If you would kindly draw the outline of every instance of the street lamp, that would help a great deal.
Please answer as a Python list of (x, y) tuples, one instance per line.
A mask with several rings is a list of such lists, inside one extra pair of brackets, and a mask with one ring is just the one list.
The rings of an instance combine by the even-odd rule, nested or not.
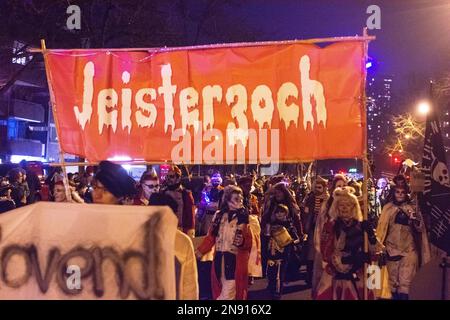
[(417, 107), (418, 112), (423, 115), (427, 115), (429, 112), (431, 108), (430, 103), (426, 101), (423, 101), (419, 103)]

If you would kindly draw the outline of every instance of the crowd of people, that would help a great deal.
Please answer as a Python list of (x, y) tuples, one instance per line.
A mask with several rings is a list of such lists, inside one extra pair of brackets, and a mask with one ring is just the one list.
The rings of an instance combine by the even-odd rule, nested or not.
[[(364, 201), (362, 183), (338, 174), (328, 180), (320, 176), (305, 178), (286, 175), (262, 176), (256, 174), (224, 177), (218, 172), (204, 177), (199, 188), (183, 178), (182, 169), (172, 165), (163, 182), (154, 171), (145, 171), (138, 183), (131, 178), (123, 167), (108, 161), (102, 161), (94, 171), (68, 175), (67, 182), (60, 168), (54, 170), (46, 179), (51, 191), (51, 200), (57, 202), (95, 203), (120, 205), (169, 205), (178, 220), (178, 232), (197, 243), (194, 253), (198, 262), (191, 272), (198, 272), (198, 286), (200, 299), (247, 299), (249, 286), (258, 278), (267, 278), (267, 291), (273, 299), (281, 299), (287, 282), (298, 280), (302, 266), (306, 266), (305, 282), (311, 289), (313, 299), (352, 299), (375, 298), (408, 299), (410, 284), (418, 267), (429, 259), (429, 251), (424, 220), (412, 198), (407, 179), (401, 175), (377, 184), (369, 180), (367, 193), (369, 210), (367, 218), (363, 219), (362, 210)], [(40, 183), (36, 175), (27, 171), (25, 162), (21, 167), (11, 170), (7, 177), (1, 179), (0, 194), (1, 212), (5, 212), (34, 202)], [(381, 273), (387, 278), (388, 288), (363, 292), (364, 264), (376, 264), (386, 271)], [(184, 297), (190, 298), (189, 289), (185, 286)], [(368, 240), (368, 252), (365, 248), (365, 234)]]

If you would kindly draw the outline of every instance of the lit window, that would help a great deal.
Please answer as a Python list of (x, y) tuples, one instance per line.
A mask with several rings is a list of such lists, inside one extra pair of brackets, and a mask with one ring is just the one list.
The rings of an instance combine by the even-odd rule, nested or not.
[(18, 41), (14, 41), (13, 48), (13, 55), (19, 54), (18, 55), (18, 56), (12, 58), (12, 63), (24, 65), (29, 61), (33, 58), (32, 57), (31, 55), (26, 55), (23, 51), (24, 46), (25, 46), (22, 42)]

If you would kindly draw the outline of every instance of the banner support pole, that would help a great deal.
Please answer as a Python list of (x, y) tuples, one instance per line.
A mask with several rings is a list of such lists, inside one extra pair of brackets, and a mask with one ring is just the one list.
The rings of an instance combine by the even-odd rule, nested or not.
[[(71, 193), (69, 189), (69, 183), (64, 156), (64, 153), (61, 148), (59, 133), (59, 128), (58, 117), (56, 116), (56, 112), (55, 105), (56, 107), (55, 98), (51, 85), (50, 74), (46, 54), (47, 51), (46, 46), (45, 39), (41, 39), (41, 48), (44, 59), (45, 68), (46, 72), (48, 86), (50, 95), (51, 107), (52, 112), (55, 125), (56, 129), (56, 134), (58, 139), (60, 164), (62, 164), (62, 168), (64, 179), (63, 183), (65, 188), (66, 198), (69, 202), (72, 200)], [(54, 192), (51, 189), (50, 192)]]
[[(362, 102), (364, 127), (363, 128), (364, 132), (363, 139), (363, 187), (363, 220), (368, 220), (368, 184), (367, 180), (369, 177), (367, 141), (368, 137), (367, 128), (367, 117), (366, 94), (366, 83), (367, 71), (365, 65), (368, 58), (368, 42), (366, 39), (364, 42), (363, 52), (362, 73), (363, 71), (362, 86)], [(367, 275), (367, 265), (365, 262), (364, 266), (363, 275), (364, 300), (368, 300)], [(366, 233), (364, 233), (364, 252), (368, 252), (368, 237)], [(367, 27), (363, 27), (363, 38), (368, 37)]]

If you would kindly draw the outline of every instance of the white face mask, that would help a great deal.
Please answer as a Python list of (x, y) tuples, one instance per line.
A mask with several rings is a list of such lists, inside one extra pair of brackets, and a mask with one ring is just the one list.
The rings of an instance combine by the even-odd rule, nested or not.
[(153, 180), (149, 181), (143, 181), (142, 186), (144, 197), (148, 200), (153, 193), (158, 193), (160, 187), (158, 182)]
[(395, 192), (395, 198), (397, 202), (404, 202), (406, 199), (406, 190), (402, 189), (396, 189)]

